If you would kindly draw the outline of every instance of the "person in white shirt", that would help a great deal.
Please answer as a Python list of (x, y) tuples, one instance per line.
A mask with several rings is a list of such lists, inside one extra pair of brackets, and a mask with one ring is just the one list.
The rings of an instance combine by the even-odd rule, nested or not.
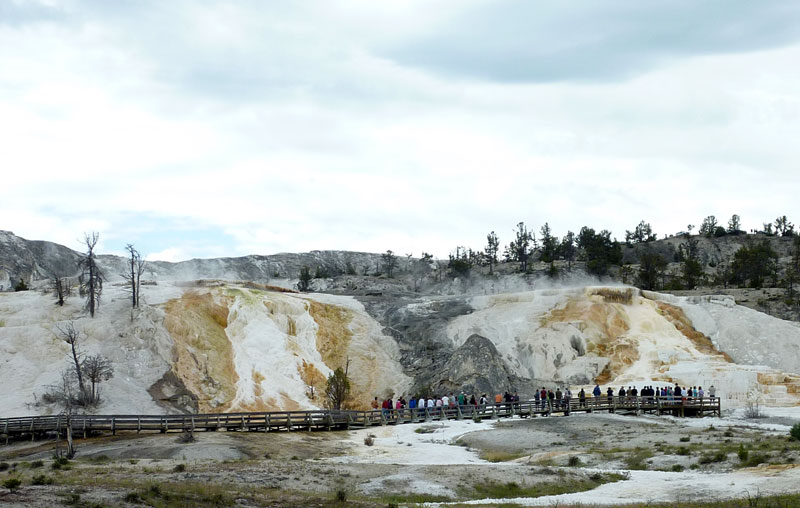
[(442, 398), (442, 406), (447, 407), (449, 406), (449, 399), (447, 395), (444, 395)]

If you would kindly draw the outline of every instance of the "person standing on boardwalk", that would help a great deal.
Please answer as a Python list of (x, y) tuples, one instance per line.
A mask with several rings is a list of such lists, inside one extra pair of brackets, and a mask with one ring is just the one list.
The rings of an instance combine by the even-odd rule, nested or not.
[(715, 398), (716, 390), (715, 386), (713, 384), (708, 388), (709, 396), (712, 400)]
[[(579, 403), (580, 407), (586, 407), (586, 396), (585, 392), (583, 388), (581, 388), (578, 395), (579, 399)], [(599, 387), (597, 387), (597, 388), (599, 392)]]

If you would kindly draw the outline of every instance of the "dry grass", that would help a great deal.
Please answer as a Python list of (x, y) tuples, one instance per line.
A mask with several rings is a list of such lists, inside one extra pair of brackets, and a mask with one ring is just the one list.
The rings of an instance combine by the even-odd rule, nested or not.
[(249, 289), (255, 289), (265, 291), (269, 291), (287, 293), (292, 293), (296, 294), (299, 292), (294, 290), (280, 287), (276, 286), (268, 285), (257, 283), (251, 281), (247, 281), (242, 283), (243, 286)]
[(614, 303), (628, 305), (632, 304), (635, 290), (631, 288), (593, 288), (589, 290), (589, 296), (600, 296), (605, 303)]

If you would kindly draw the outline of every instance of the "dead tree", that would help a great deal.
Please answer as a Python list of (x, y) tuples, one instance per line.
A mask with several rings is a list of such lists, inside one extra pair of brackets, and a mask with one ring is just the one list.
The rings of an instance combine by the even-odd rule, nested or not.
[(85, 398), (86, 393), (81, 366), (83, 354), (80, 349), (81, 333), (72, 321), (64, 325), (56, 325), (57, 333), (58, 338), (67, 343), (70, 347), (70, 351), (69, 355), (74, 365), (75, 373), (78, 382), (79, 394), (77, 398), (82, 402)]
[(50, 279), (51, 283), (51, 288), (56, 299), (56, 305), (63, 306), (67, 298), (72, 295), (73, 289), (71, 281), (68, 277), (64, 277), (54, 273), (52, 274)]
[(140, 302), (140, 292), (141, 276), (145, 266), (145, 262), (138, 250), (131, 244), (127, 244), (126, 249), (130, 255), (126, 272), (121, 275), (130, 287), (132, 308), (138, 307)]
[(114, 370), (110, 360), (98, 354), (86, 357), (83, 361), (81, 367), (86, 378), (91, 384), (91, 390), (89, 394), (91, 404), (99, 402), (99, 386), (100, 382), (110, 380), (113, 376)]
[(84, 239), (87, 249), (79, 264), (82, 271), (80, 278), (81, 286), (81, 294), (86, 297), (86, 307), (89, 312), (91, 317), (94, 317), (95, 311), (99, 306), (102, 289), (103, 275), (100, 269), (97, 267), (95, 250), (97, 242), (99, 238), (99, 233), (93, 232), (91, 235), (87, 233)]

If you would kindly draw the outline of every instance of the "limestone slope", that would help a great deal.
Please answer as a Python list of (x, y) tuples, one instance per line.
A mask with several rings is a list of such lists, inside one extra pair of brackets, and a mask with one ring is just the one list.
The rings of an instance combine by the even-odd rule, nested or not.
[(70, 298), (64, 307), (57, 307), (50, 296), (34, 292), (0, 293), (0, 382), (8, 389), (0, 402), (0, 416), (60, 412), (60, 406), (38, 403), (49, 386), (58, 384), (63, 370), (68, 367), (68, 346), (57, 338), (57, 327), (72, 320), (83, 333), (81, 348), (85, 354), (101, 354), (113, 361), (115, 376), (101, 385), (103, 402), (91, 411), (107, 413), (160, 413), (166, 411), (223, 411), (307, 409), (323, 406), (322, 396), (326, 378), (337, 367), (347, 368), (352, 381), (355, 407), (367, 407), (372, 397), (406, 392), (411, 383), (398, 362), (396, 343), (382, 334), (382, 327), (365, 312), (362, 306), (351, 298), (322, 295), (302, 295), (221, 282), (199, 284), (164, 283), (145, 287), (142, 309), (131, 313), (128, 297), (122, 286), (106, 286), (99, 312), (93, 320), (84, 314), (79, 297)]
[(445, 334), (454, 348), (460, 347), (469, 336), (477, 334), (491, 339), (513, 373), (522, 381), (519, 388), (549, 381), (567, 385), (589, 385), (595, 382), (611, 386), (649, 384), (653, 381), (663, 384), (678, 382), (683, 385), (715, 386), (727, 397), (744, 400), (754, 391), (768, 403), (797, 404), (800, 379), (796, 374), (800, 371), (800, 327), (729, 303), (721, 308), (711, 299), (698, 301), (619, 287), (588, 287), (475, 297), (469, 302), (475, 311), (451, 319)]

